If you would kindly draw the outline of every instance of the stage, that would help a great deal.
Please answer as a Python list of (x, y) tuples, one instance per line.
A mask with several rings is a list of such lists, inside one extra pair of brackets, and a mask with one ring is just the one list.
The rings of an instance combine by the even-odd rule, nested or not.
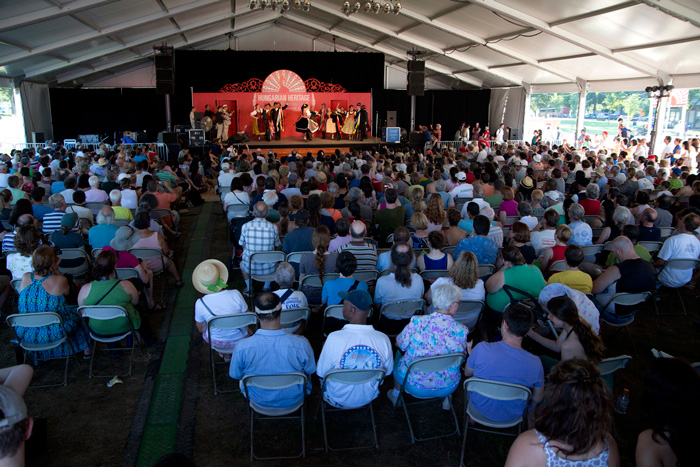
[(374, 137), (369, 137), (362, 141), (322, 139), (320, 136), (310, 141), (304, 141), (302, 136), (298, 137), (284, 137), (279, 140), (266, 141), (265, 139), (259, 140), (253, 139), (245, 143), (233, 143), (232, 145), (240, 150), (247, 146), (253, 151), (261, 150), (265, 152), (272, 150), (280, 156), (290, 154), (292, 150), (296, 150), (300, 154), (304, 155), (309, 151), (315, 153), (322, 149), (326, 154), (331, 153), (338, 149), (342, 152), (348, 152), (352, 150), (377, 149), (381, 146), (385, 145), (390, 147), (396, 145), (396, 143), (383, 143), (380, 138)]

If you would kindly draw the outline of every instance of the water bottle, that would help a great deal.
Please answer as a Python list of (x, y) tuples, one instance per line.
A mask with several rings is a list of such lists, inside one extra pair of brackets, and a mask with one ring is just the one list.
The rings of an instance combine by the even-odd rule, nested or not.
[(618, 398), (615, 407), (615, 411), (620, 414), (626, 414), (629, 403), (629, 390), (625, 388), (622, 393)]

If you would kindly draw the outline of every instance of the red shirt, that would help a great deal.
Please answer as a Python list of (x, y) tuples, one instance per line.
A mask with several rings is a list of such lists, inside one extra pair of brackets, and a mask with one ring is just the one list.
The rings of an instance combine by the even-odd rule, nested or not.
[(586, 199), (584, 200), (579, 200), (579, 204), (584, 207), (585, 215), (600, 215), (600, 207), (601, 205), (599, 200)]

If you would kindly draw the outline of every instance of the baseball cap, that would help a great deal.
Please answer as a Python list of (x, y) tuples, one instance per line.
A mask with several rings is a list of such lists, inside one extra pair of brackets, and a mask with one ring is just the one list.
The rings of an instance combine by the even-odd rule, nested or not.
[(9, 387), (0, 384), (0, 409), (4, 417), (0, 421), (0, 427), (11, 426), (27, 418), (27, 407), (21, 396)]
[(61, 224), (62, 228), (63, 226), (72, 228), (75, 224), (77, 220), (77, 215), (74, 213), (67, 213), (62, 216), (61, 220)]
[(458, 172), (455, 176), (458, 180), (463, 181), (467, 180), (466, 179), (466, 174), (463, 172)]
[(545, 193), (545, 196), (553, 200), (558, 200), (559, 198), (559, 193), (556, 191), (552, 190)]
[(226, 171), (229, 170), (230, 166), (230, 164), (226, 162), (225, 162), (221, 164), (221, 165), (222, 170)]
[(125, 173), (120, 173), (118, 176), (117, 180), (120, 181), (124, 179), (130, 179), (130, 175), (129, 175)]
[(372, 299), (370, 295), (367, 291), (361, 290), (355, 290), (348, 292), (339, 292), (338, 294), (343, 300), (347, 300), (354, 306), (358, 309), (364, 311), (369, 311), (372, 304)]
[(297, 211), (295, 218), (295, 220), (298, 220), (304, 222), (308, 222), (310, 216), (308, 211), (302, 209), (302, 210)]

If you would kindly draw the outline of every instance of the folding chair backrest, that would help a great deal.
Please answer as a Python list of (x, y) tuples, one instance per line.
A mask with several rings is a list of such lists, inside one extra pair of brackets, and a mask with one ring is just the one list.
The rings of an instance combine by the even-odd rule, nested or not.
[(59, 314), (54, 312), (42, 312), (38, 313), (14, 314), (7, 317), (6, 322), (10, 327), (18, 326), (30, 328), (42, 327), (61, 323), (61, 319)]
[(615, 357), (609, 358), (602, 360), (599, 364), (599, 368), (601, 375), (611, 374), (618, 370), (626, 367), (632, 359), (632, 357), (628, 355), (623, 355)]
[(91, 255), (94, 258), (92, 259), (96, 259), (98, 255), (102, 252), (102, 248), (96, 248), (92, 250)]
[(11, 286), (15, 292), (19, 295), (20, 291), (21, 283), (22, 283), (22, 279), (16, 279), (11, 281)]
[(441, 277), (447, 277), (447, 275), (449, 271), (447, 270), (425, 270), (420, 273), (420, 276), (424, 279), (429, 281), (433, 281)]
[(348, 385), (361, 385), (373, 381), (377, 381), (381, 382), (384, 378), (386, 373), (385, 369), (336, 369), (328, 372), (324, 378), (324, 386), (331, 381), (339, 384)]
[(599, 238), (602, 233), (604, 229), (605, 228), (593, 228), (592, 231), (592, 237), (595, 239)]
[(150, 248), (134, 248), (127, 250), (139, 259), (157, 258), (161, 258), (161, 268), (153, 271), (155, 273), (160, 273), (165, 269), (166, 261), (163, 254), (160, 249)]
[(172, 221), (173, 220), (174, 220), (171, 210), (162, 208), (152, 209), (152, 213), (158, 216), (162, 219), (164, 217), (170, 217)]
[(465, 355), (460, 353), (417, 358), (412, 361), (407, 370), (407, 374), (414, 371), (423, 372), (440, 372), (456, 366), (461, 366), (465, 359)]
[(357, 270), (353, 273), (352, 278), (361, 282), (370, 282), (375, 281), (378, 277), (378, 272), (375, 270)]
[(478, 273), (479, 277), (481, 277), (488, 274), (493, 274), (495, 271), (495, 267), (494, 265), (486, 264), (479, 264), (478, 267)]
[(454, 252), (456, 247), (454, 246), (448, 246), (442, 248), (441, 251), (452, 256), (454, 255)]
[(612, 242), (610, 241), (608, 241), (603, 244), (603, 248), (602, 251), (612, 251)]
[(285, 261), (291, 264), (295, 263), (299, 264), (303, 255), (307, 253), (313, 253), (310, 251), (303, 251), (299, 252), (293, 252), (286, 255), (286, 257)]
[(342, 320), (345, 320), (343, 313), (343, 307), (342, 303), (337, 305), (333, 305), (326, 307), (324, 313), (324, 317), (330, 317)]
[(637, 305), (644, 302), (648, 299), (652, 292), (642, 292), (640, 293), (618, 293), (613, 296), (610, 300), (610, 304), (620, 305), (627, 306), (632, 306)]
[(87, 261), (88, 257), (86, 251), (82, 248), (62, 248), (59, 256), (62, 260), (77, 259), (84, 259)]
[(603, 250), (603, 245), (595, 244), (593, 245), (587, 245), (581, 246), (585, 256), (589, 256), (597, 254)]
[(380, 312), (382, 315), (387, 314), (400, 317), (400, 319), (409, 319), (414, 315), (423, 310), (425, 303), (421, 298), (416, 300), (410, 300), (390, 302), (383, 304)]
[(135, 269), (131, 268), (115, 268), (115, 272), (118, 279), (123, 280), (127, 280), (136, 278), (140, 278), (139, 274)]
[(227, 207), (227, 212), (249, 212), (249, 206), (244, 204), (232, 204)]
[(672, 227), (661, 227), (660, 230), (660, 235), (661, 239), (664, 239), (670, 237), (673, 233), (675, 229)]
[(280, 251), (266, 251), (262, 252), (255, 252), (250, 255), (250, 263), (277, 263), (285, 261), (285, 254)]
[(106, 206), (107, 206), (107, 204), (103, 202), (86, 202), (85, 204), (84, 202), (84, 207), (91, 210), (92, 211), (99, 211)]
[(523, 400), (528, 401), (531, 396), (531, 390), (524, 386), (518, 384), (495, 381), (472, 377), (466, 380), (464, 386), (465, 392), (472, 392), (494, 400), (504, 401)]
[(473, 330), (485, 305), (483, 301), (470, 301), (460, 301), (457, 311), (454, 317), (456, 321), (466, 326), (469, 330)]
[(550, 268), (549, 268), (551, 272), (559, 272), (566, 271), (566, 261), (564, 260), (558, 260), (553, 262), (552, 261)]
[(305, 385), (307, 377), (302, 373), (286, 373), (288, 374), (270, 375), (245, 375), (241, 380), (245, 388), (250, 386), (270, 390), (279, 390), (299, 385)]
[(123, 307), (114, 305), (95, 305), (91, 306), (82, 306), (78, 308), (78, 312), (82, 317), (97, 320), (110, 320), (122, 317), (128, 317), (126, 310)]
[(248, 326), (257, 324), (257, 316), (251, 312), (245, 312), (245, 313), (223, 316), (218, 316), (209, 320), (208, 325), (209, 333), (212, 329), (227, 330), (232, 330), (244, 328)]
[(683, 270), (694, 269), (699, 263), (700, 265), (700, 260), (696, 259), (682, 259), (672, 259), (668, 260), (664, 266), (668, 268), (679, 270)]
[(663, 242), (645, 241), (639, 241), (638, 244), (639, 245), (647, 249), (650, 253), (652, 252), (659, 251), (663, 245)]
[(341, 276), (337, 273), (331, 273), (329, 274), (324, 274), (323, 279), (321, 279), (321, 276), (317, 274), (308, 275), (304, 276), (300, 282), (299, 286), (299, 290), (302, 290), (303, 287), (323, 287), (323, 284), (328, 281), (337, 279)]
[(304, 308), (300, 308), (285, 310), (282, 311), (280, 316), (281, 318), (281, 327), (285, 328), (294, 326), (295, 325), (302, 321), (308, 322), (310, 315), (310, 309), (306, 307)]
[(115, 219), (114, 221), (114, 225), (115, 225), (118, 227), (123, 227), (128, 225), (129, 223), (130, 222), (126, 219)]
[(505, 223), (505, 225), (510, 226), (519, 221), (521, 217), (517, 216), (506, 216)]

